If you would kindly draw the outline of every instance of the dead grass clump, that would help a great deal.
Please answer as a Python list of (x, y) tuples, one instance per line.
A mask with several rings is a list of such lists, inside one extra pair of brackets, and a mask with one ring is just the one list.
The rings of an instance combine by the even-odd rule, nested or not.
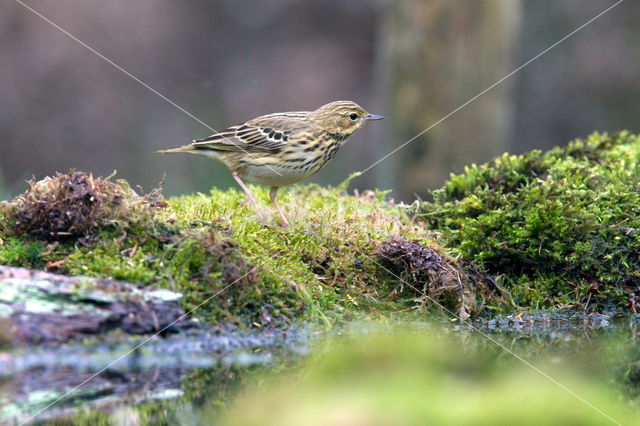
[(234, 284), (234, 290), (239, 291), (243, 288), (251, 287), (257, 284), (258, 278), (255, 272), (255, 267), (246, 261), (239, 250), (238, 246), (231, 238), (224, 236), (219, 232), (212, 230), (208, 232), (202, 232), (198, 237), (200, 244), (205, 249), (205, 259), (202, 268), (203, 273), (206, 275), (216, 270), (221, 270), (221, 280), (228, 285)]
[(92, 174), (79, 171), (71, 171), (65, 175), (59, 173), (52, 177), (48, 177), (36, 182), (30, 181), (27, 191), (8, 204), (12, 211), (14, 231), (19, 234), (26, 233), (45, 240), (58, 240), (81, 236), (103, 227), (117, 224), (129, 224), (146, 220), (154, 210), (165, 206), (159, 188), (141, 197), (123, 181), (112, 181), (108, 178), (94, 178)]
[(479, 281), (484, 280), (474, 271), (465, 270), (458, 262), (439, 254), (430, 247), (414, 241), (408, 241), (403, 238), (392, 238), (382, 243), (377, 250), (377, 254), (383, 259), (383, 265), (402, 282), (393, 291), (400, 294), (412, 294), (420, 305), (426, 305), (434, 302), (443, 305), (449, 309), (455, 309), (461, 318), (466, 318), (477, 311), (476, 296), (479, 289)]

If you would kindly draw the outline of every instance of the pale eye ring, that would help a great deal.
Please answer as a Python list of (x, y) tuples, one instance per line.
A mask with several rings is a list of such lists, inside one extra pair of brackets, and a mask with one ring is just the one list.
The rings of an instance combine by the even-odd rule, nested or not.
[(358, 116), (358, 114), (354, 112), (349, 115), (350, 120), (355, 121), (357, 120)]

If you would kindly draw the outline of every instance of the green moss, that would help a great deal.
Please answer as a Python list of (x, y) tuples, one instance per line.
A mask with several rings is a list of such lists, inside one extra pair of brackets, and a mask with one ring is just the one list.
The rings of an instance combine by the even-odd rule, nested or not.
[(637, 210), (640, 203), (640, 138), (625, 132), (612, 135), (595, 133), (585, 140), (572, 141), (567, 147), (553, 149), (545, 153), (532, 151), (520, 156), (504, 155), (487, 164), (468, 167), (463, 174), (453, 175), (443, 188), (433, 192), (434, 201), (420, 205), (420, 216), (430, 229), (436, 229), (444, 234), (447, 244), (458, 249), (464, 257), (477, 263), (491, 273), (500, 275), (502, 284), (512, 295), (515, 302), (521, 306), (536, 307), (575, 305), (624, 308), (640, 283), (640, 257), (640, 215)]
[[(411, 235), (427, 242), (427, 234), (403, 226), (392, 214), (392, 207), (385, 202), (381, 193), (369, 195), (365, 198), (350, 197), (338, 190), (310, 186), (302, 188), (298, 187), (284, 193), (280, 200), (289, 214), (292, 227), (285, 230), (277, 227), (276, 223), (266, 226), (259, 222), (253, 212), (238, 204), (243, 198), (239, 191), (212, 191), (210, 198), (200, 195), (180, 198), (170, 201), (170, 211), (185, 224), (194, 221), (202, 221), (217, 224), (221, 231), (228, 234), (248, 263), (256, 267), (255, 274), (260, 277), (242, 286), (233, 285), (216, 302), (232, 299), (230, 303), (245, 310), (271, 316), (298, 317), (313, 317), (327, 321), (345, 311), (364, 309), (376, 303), (382, 276), (380, 268), (366, 259), (377, 257), (373, 254), (377, 243), (397, 234)], [(265, 189), (253, 188), (266, 206), (267, 193)], [(274, 209), (269, 209), (269, 217), (276, 218)], [(213, 289), (219, 291), (220, 285)]]
[(45, 250), (45, 244), (39, 241), (27, 240), (14, 236), (2, 237), (0, 233), (0, 264), (10, 266), (24, 266), (32, 268), (41, 268), (45, 265), (40, 255)]
[[(324, 188), (314, 185), (291, 188), (282, 192), (279, 199), (293, 226), (281, 229), (276, 209), (268, 202), (268, 188), (252, 187), (265, 213), (266, 223), (262, 223), (250, 207), (238, 205), (245, 198), (239, 190), (214, 190), (208, 195), (198, 194), (161, 201), (159, 195), (140, 197), (121, 182), (114, 182), (77, 172), (31, 184), (30, 191), (10, 204), (0, 232), (5, 243), (0, 248), (0, 263), (32, 267), (47, 266), (63, 274), (103, 277), (168, 288), (183, 293), (182, 307), (209, 322), (226, 321), (259, 326), (302, 320), (319, 321), (327, 325), (356, 313), (389, 312), (422, 307), (425, 303), (414, 300), (422, 293), (440, 297), (429, 290), (429, 286), (443, 287), (438, 281), (446, 275), (402, 275), (409, 285), (400, 285), (393, 261), (382, 268), (380, 248), (384, 242), (396, 238), (405, 238), (418, 247), (429, 246), (428, 251), (447, 261), (442, 267), (463, 269), (437, 243), (429, 232), (409, 225), (403, 209), (385, 200), (385, 193), (369, 191), (357, 197), (345, 194), (346, 184), (337, 188)], [(88, 207), (69, 194), (69, 182), (78, 184), (81, 192), (103, 201)], [(453, 309), (458, 309), (458, 297), (442, 298)], [(46, 221), (48, 211), (53, 211), (53, 224)], [(403, 263), (403, 255), (396, 255), (394, 261)], [(449, 288), (448, 293), (457, 293), (459, 289)], [(68, 223), (66, 216), (78, 219)], [(67, 213), (60, 216), (60, 207)]]

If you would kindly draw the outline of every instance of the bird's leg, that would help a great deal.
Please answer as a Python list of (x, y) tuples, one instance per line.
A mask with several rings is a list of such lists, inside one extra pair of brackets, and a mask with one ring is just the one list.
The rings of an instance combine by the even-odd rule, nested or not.
[(276, 200), (276, 195), (279, 188), (274, 186), (275, 187), (271, 187), (269, 194), (271, 200), (276, 207), (284, 223), (282, 226), (286, 228), (290, 226), (285, 216), (283, 211), (279, 205)]
[(253, 204), (254, 207), (257, 213), (262, 221), (263, 217), (262, 213), (259, 208), (255, 199), (247, 187), (236, 172), (233, 172), (232, 175), (235, 180), (236, 180), (243, 190), (247, 196), (247, 201), (248, 201)]

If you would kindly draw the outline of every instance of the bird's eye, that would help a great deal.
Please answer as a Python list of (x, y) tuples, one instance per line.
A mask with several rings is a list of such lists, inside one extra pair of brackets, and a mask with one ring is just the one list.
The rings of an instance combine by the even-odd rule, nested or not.
[(356, 113), (351, 113), (349, 116), (350, 120), (354, 121), (358, 118), (358, 114)]

